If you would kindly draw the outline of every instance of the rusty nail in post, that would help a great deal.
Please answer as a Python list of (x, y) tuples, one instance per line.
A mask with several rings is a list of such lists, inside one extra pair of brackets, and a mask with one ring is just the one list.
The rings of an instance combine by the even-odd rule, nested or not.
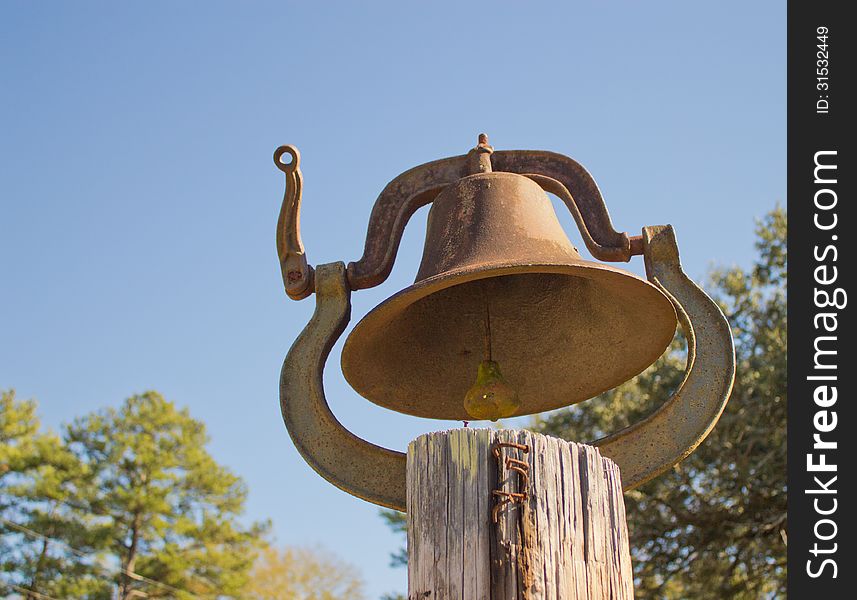
[(529, 445), (506, 442), (498, 442), (492, 447), (492, 452), (498, 462), (499, 480), (503, 482), (503, 468), (507, 468), (518, 473), (520, 477), (519, 482), (519, 492), (508, 492), (504, 490), (493, 490), (492, 495), (499, 498), (492, 510), (492, 519), (495, 524), (499, 523), (499, 514), (508, 503), (525, 503), (528, 499), (529, 477), (529, 466), (527, 462), (509, 457), (504, 461), (501, 452), (501, 448), (513, 448), (525, 453), (529, 452)]
[(495, 504), (492, 510), (492, 522), (496, 524), (499, 523), (499, 516), (502, 509), (506, 503), (511, 502), (506, 497)]
[(529, 446), (523, 444), (513, 443), (499, 442), (494, 445), (492, 451), (495, 457), (500, 461), (500, 449), (505, 447), (514, 448), (520, 450), (525, 453), (529, 453)]
[(524, 488), (526, 489), (529, 483), (529, 464), (523, 461), (517, 460), (518, 459), (507, 458), (506, 463), (506, 467), (519, 473), (523, 479)]

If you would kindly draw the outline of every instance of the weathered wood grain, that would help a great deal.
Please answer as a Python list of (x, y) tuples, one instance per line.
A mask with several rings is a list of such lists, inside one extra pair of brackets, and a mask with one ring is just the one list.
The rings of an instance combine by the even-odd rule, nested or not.
[[(633, 580), (620, 475), (616, 464), (601, 456), (597, 448), (525, 431), (474, 429), (467, 428), (422, 435), (409, 445), (407, 463), (408, 554), (409, 600), (628, 600), (633, 598)], [(501, 499), (493, 491), (527, 492), (527, 501), (504, 503), (494, 524), (491, 513)], [(528, 452), (513, 448), (501, 448), (502, 468), (491, 451), (499, 443), (526, 444)], [(509, 468), (506, 459), (518, 459), (528, 464), (528, 478)]]

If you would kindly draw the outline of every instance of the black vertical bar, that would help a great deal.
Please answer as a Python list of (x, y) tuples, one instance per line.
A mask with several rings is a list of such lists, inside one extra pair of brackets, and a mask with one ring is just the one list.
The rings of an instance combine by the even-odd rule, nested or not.
[(789, 472), (788, 573), (789, 596), (799, 598), (856, 598), (857, 565), (853, 561), (857, 540), (850, 516), (857, 508), (854, 491), (857, 486), (857, 434), (851, 373), (856, 367), (847, 294), (853, 289), (851, 282), (854, 217), (853, 179), (857, 177), (849, 138), (855, 134), (849, 114), (855, 109), (853, 89), (856, 23), (845, 15), (850, 3), (795, 1), (788, 2), (788, 253), (789, 269), (788, 292), (788, 409)]

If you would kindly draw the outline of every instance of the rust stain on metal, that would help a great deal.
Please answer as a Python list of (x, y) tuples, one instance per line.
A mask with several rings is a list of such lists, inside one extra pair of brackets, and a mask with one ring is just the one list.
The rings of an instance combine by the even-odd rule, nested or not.
[(529, 481), (529, 466), (526, 462), (511, 458), (507, 458), (505, 463), (507, 468), (515, 471), (521, 475), (524, 482), (525, 488)]
[(507, 447), (512, 448), (518, 449), (525, 453), (529, 453), (529, 446), (524, 444), (515, 443), (509, 442), (497, 442), (492, 449), (493, 454), (497, 460), (501, 460), (501, 448)]
[(470, 420), (464, 401), (483, 356), (486, 306), (490, 304), (493, 360), (502, 365), (503, 375), (521, 400), (515, 416), (538, 413), (580, 402), (612, 388), (641, 372), (659, 357), (675, 335), (676, 313), (669, 299), (656, 286), (617, 266), (583, 259), (566, 236), (547, 195), (536, 181), (520, 174), (495, 171), (464, 176), (435, 196), (429, 214), (423, 254), (415, 283), (378, 305), (355, 326), (345, 342), (341, 362), (344, 376), (355, 391), (376, 404), (403, 413), (428, 418)]
[(386, 186), (376, 201), (371, 214), (362, 258), (348, 265), (349, 284), (353, 290), (377, 286), (390, 275), (404, 228), (416, 209), (431, 202), (447, 186), (470, 174), (493, 172), (503, 172), (542, 177), (552, 180), (574, 194), (573, 201), (582, 223), (586, 225), (585, 240), (596, 258), (609, 261), (627, 261), (632, 254), (628, 233), (620, 233), (614, 229), (602, 195), (591, 175), (575, 160), (554, 152), (526, 150), (495, 151), (489, 144), (487, 135), (480, 134), (477, 146), (468, 154), (425, 163), (398, 176)]

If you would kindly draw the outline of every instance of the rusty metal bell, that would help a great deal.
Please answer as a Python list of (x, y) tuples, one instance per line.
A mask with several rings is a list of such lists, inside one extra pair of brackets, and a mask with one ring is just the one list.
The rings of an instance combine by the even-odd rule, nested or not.
[(487, 172), (467, 176), (446, 187), (433, 201), (428, 221), (424, 252), (415, 283), (384, 301), (361, 320), (347, 338), (342, 354), (342, 370), (349, 384), (366, 399), (390, 409), (415, 416), (458, 420), (469, 419), (462, 400), (473, 383), (479, 363), (488, 356), (501, 365), (506, 379), (517, 391), (521, 402), (516, 416), (543, 412), (580, 402), (614, 387), (643, 371), (663, 353), (675, 333), (676, 315), (671, 301), (654, 285), (622, 269), (582, 259), (562, 229), (548, 197), (539, 185), (525, 176), (507, 172)]

